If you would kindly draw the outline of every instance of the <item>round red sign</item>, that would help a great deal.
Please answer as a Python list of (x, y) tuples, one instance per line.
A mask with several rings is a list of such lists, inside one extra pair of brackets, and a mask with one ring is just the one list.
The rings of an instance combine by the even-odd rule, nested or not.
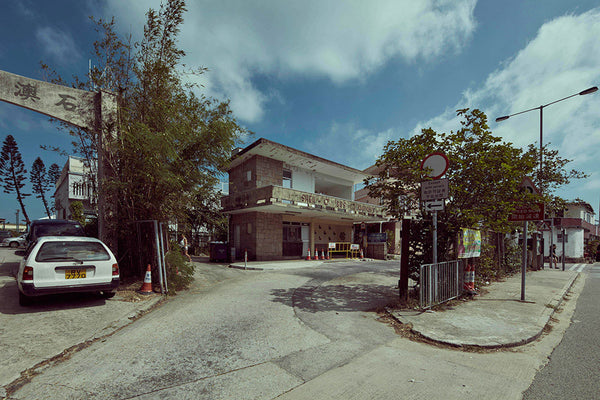
[(428, 176), (434, 179), (438, 179), (442, 177), (446, 172), (449, 166), (449, 161), (446, 155), (439, 152), (435, 152), (430, 154), (422, 161), (421, 166), (422, 170), (428, 169)]

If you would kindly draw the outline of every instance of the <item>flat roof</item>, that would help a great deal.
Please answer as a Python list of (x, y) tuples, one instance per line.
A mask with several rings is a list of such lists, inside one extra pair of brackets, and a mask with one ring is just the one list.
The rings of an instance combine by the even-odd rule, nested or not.
[(361, 171), (299, 150), (262, 138), (261, 138), (231, 157), (229, 169), (236, 167), (254, 156), (258, 155), (284, 162), (289, 165), (331, 176), (340, 178), (355, 183), (361, 182), (370, 175)]

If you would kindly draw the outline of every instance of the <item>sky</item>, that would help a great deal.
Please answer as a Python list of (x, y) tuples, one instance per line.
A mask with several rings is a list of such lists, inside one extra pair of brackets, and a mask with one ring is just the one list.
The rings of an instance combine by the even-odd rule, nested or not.
[[(600, 0), (526, 0), (480, 1), (472, 0), (346, 0), (188, 0), (178, 45), (186, 52), (186, 65), (209, 68), (207, 74), (192, 79), (201, 84), (205, 95), (229, 101), (237, 121), (255, 134), (246, 144), (262, 137), (360, 170), (374, 164), (388, 141), (417, 135), (423, 127), (449, 133), (461, 128), (455, 110), (463, 108), (478, 108), (488, 115), (491, 132), (516, 146), (539, 145), (539, 110), (534, 110), (497, 123), (494, 118), (541, 106), (600, 84)], [(109, 19), (114, 16), (121, 33), (140, 39), (148, 7), (159, 9), (159, 0), (0, 0), (0, 70), (44, 80), (40, 61), (52, 66), (65, 78), (87, 74), (93, 42), (99, 38), (89, 17)], [(573, 160), (567, 167), (585, 172), (590, 176), (565, 186), (555, 193), (569, 200), (579, 198), (589, 203), (597, 213), (600, 200), (600, 91), (586, 96), (577, 96), (543, 108), (543, 143), (558, 151), (561, 157)], [(63, 166), (67, 157), (39, 147), (43, 145), (58, 146), (69, 152), (71, 138), (41, 115), (0, 101), (0, 140), (13, 134), (29, 173), (36, 157), (40, 156), (48, 168), (53, 162)], [(15, 194), (0, 193), (0, 217), (14, 222), (18, 206)], [(31, 219), (44, 217), (43, 203), (32, 195), (26, 199), (26, 208)]]

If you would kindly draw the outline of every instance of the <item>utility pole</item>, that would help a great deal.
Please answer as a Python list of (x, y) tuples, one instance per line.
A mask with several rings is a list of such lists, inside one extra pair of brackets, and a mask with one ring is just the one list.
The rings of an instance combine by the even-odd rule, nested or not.
[(19, 211), (17, 208), (16, 213), (16, 229), (18, 233), (19, 231)]

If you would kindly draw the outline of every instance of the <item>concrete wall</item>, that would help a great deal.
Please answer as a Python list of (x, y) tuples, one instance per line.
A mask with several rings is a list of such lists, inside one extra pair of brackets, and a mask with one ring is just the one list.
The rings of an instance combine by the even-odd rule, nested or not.
[(314, 220), (312, 225), (315, 247), (318, 250), (327, 250), (328, 243), (333, 242), (352, 242), (352, 230), (353, 226), (352, 223), (345, 225), (338, 222), (334, 223), (324, 220)]
[[(236, 246), (236, 252), (238, 260), (244, 258), (244, 250), (247, 250), (249, 260), (257, 260), (262, 261), (280, 259), (282, 255), (283, 230), (282, 225), (282, 216), (278, 214), (252, 212), (248, 213), (232, 215), (230, 219), (231, 247)], [(234, 244), (236, 227), (239, 226), (240, 240), (238, 244)]]
[(255, 156), (229, 171), (229, 193), (233, 194), (270, 185), (282, 186), (283, 180), (283, 162), (259, 156)]
[(257, 260), (270, 260), (281, 259), (283, 252), (283, 238), (282, 215), (280, 214), (254, 213), (256, 214), (256, 239), (257, 237), (256, 248)]

